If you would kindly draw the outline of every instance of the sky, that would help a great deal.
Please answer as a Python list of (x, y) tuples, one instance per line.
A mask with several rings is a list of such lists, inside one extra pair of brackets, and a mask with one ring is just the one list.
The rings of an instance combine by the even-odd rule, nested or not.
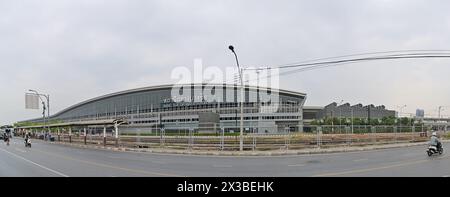
[[(31, 88), (50, 95), (52, 114), (82, 101), (106, 94), (134, 88), (174, 83), (170, 73), (177, 67), (193, 68), (195, 58), (202, 58), (204, 67), (218, 67), (223, 69), (236, 66), (234, 58), (227, 46), (233, 43), (239, 56), (241, 65), (248, 67), (274, 66), (313, 59), (368, 52), (407, 50), (450, 50), (450, 16), (448, 12), (450, 1), (442, 0), (313, 0), (113, 0), (0, 0), (0, 66), (2, 74), (0, 78), (0, 125), (41, 116), (41, 111), (24, 109), (24, 93)], [(437, 116), (438, 106), (450, 106), (450, 64), (450, 59), (424, 59), (420, 60), (398, 60), (367, 62), (285, 75), (280, 77), (280, 88), (308, 94), (306, 105), (321, 106), (343, 100), (352, 104), (367, 104), (384, 105), (393, 110), (398, 110), (397, 106), (407, 105), (405, 112), (414, 113), (417, 108), (424, 109), (429, 116)], [(450, 107), (441, 113), (450, 116)]]

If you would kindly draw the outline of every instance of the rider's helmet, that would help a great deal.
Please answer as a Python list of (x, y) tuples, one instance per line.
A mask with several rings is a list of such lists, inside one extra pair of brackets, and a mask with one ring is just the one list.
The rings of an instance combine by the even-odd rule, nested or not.
[(434, 132), (433, 131), (432, 136), (436, 136), (435, 137), (438, 135), (436, 134), (438, 133)]

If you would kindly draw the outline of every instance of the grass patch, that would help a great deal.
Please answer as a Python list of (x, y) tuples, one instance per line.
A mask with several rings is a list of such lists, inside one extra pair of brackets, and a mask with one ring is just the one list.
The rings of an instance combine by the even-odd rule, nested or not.
[(444, 135), (444, 139), (448, 140), (449, 138), (450, 140), (450, 133), (448, 133)]
[[(121, 136), (160, 136), (160, 135), (159, 131), (158, 133), (152, 132), (154, 133), (147, 132), (149, 133), (139, 133), (141, 134), (135, 133), (122, 133)], [(189, 136), (189, 134), (187, 131), (186, 133), (182, 132), (167, 132), (166, 131), (165, 136)], [(221, 136), (221, 134), (219, 133), (193, 133), (193, 136)], [(241, 134), (237, 133), (225, 133), (224, 136), (238, 136)], [(245, 133), (244, 135), (246, 135)]]

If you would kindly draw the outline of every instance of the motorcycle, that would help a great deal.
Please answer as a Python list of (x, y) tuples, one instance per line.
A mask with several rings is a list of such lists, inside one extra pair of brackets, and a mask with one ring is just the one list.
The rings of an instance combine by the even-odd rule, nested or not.
[(429, 147), (427, 151), (428, 156), (432, 157), (431, 156), (433, 155), (436, 154), (442, 155), (444, 151), (442, 145), (438, 146), (429, 146)]
[(10, 142), (9, 138), (7, 137), (8, 136), (4, 137), (4, 142), (6, 142), (6, 145), (9, 146), (10, 145), (9, 141)]
[(31, 148), (31, 140), (29, 139), (24, 142), (25, 143), (25, 147), (27, 147)]

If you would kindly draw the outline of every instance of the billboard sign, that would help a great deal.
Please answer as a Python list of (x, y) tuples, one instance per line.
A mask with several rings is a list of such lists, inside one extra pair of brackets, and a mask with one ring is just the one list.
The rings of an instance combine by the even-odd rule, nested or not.
[(25, 108), (28, 109), (33, 109), (38, 110), (39, 108), (39, 96), (35, 94), (27, 93), (25, 95)]

